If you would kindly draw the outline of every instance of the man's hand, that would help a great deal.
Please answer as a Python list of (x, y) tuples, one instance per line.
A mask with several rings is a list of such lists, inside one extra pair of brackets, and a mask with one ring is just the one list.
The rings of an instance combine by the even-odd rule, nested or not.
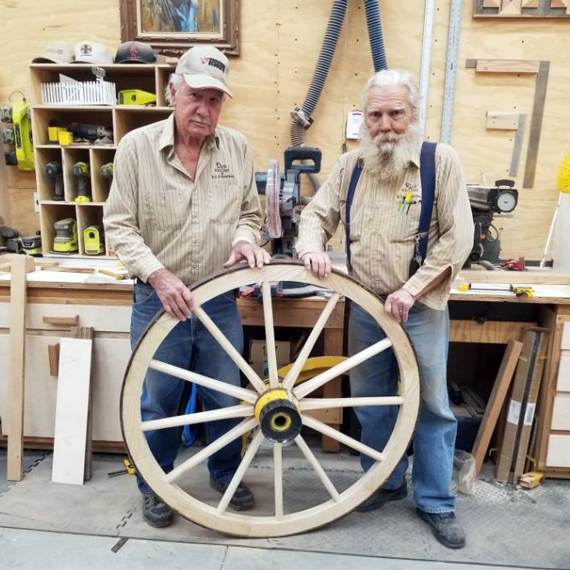
[(310, 253), (307, 253), (301, 257), (306, 268), (314, 273), (318, 277), (322, 279), (328, 277), (331, 273), (331, 260), (327, 253), (323, 252), (314, 252)]
[(267, 251), (258, 246), (245, 241), (238, 241), (233, 247), (230, 255), (223, 267), (229, 267), (243, 260), (246, 260), (250, 268), (258, 267), (260, 268), (271, 262), (271, 256)]
[(155, 290), (166, 312), (173, 317), (181, 321), (185, 321), (190, 317), (193, 304), (192, 294), (180, 279), (168, 270), (163, 268), (152, 273), (148, 278), (148, 282)]
[(400, 289), (389, 295), (386, 299), (384, 306), (386, 312), (391, 314), (394, 319), (400, 323), (407, 323), (409, 310), (415, 304), (415, 298), (401, 287)]

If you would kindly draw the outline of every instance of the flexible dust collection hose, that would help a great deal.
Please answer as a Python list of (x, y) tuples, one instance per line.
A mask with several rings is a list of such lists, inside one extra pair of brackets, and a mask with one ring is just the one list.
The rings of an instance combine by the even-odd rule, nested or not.
[(335, 0), (332, 8), (323, 43), (313, 77), (304, 102), (300, 110), (292, 113), (293, 120), (291, 126), (291, 140), (292, 146), (304, 145), (304, 131), (310, 124), (310, 118), (316, 107), (326, 80), (334, 54), (348, 5), (348, 0)]
[(382, 27), (378, 0), (364, 0), (369, 37), (371, 48), (375, 73), (388, 68), (385, 51)]
[[(313, 77), (304, 102), (301, 108), (292, 112), (291, 135), (291, 146), (305, 146), (305, 130), (309, 128), (312, 122), (311, 116), (316, 107), (325, 84), (345, 17), (348, 4), (348, 0), (334, 0), (325, 35)], [(386, 69), (387, 65), (378, 0), (364, 0), (367, 23), (373, 60), (375, 72)], [(315, 191), (321, 186), (317, 174), (308, 174)]]

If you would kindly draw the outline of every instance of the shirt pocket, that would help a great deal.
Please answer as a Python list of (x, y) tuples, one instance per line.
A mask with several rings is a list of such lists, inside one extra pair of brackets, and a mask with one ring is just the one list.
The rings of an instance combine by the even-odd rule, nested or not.
[(402, 203), (402, 195), (398, 194), (397, 202), (389, 206), (392, 210), (391, 212), (388, 230), (388, 238), (391, 243), (413, 241), (419, 230), (419, 226), (421, 213), (421, 197), (417, 196), (412, 197), (409, 204)]
[(187, 206), (183, 198), (181, 189), (157, 189), (149, 196), (148, 205), (150, 211), (154, 226), (159, 231), (168, 231), (179, 230), (182, 226), (187, 215)]
[(224, 225), (237, 224), (241, 208), (242, 197), (238, 184), (210, 184), (208, 191), (208, 213), (210, 221), (217, 224)]

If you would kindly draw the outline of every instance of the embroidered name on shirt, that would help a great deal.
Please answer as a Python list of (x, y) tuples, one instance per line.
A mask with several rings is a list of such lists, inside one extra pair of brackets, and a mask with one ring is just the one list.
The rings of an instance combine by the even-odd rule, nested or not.
[(230, 168), (226, 165), (219, 162), (216, 162), (213, 170), (212, 179), (231, 179), (235, 178), (234, 174), (230, 172)]

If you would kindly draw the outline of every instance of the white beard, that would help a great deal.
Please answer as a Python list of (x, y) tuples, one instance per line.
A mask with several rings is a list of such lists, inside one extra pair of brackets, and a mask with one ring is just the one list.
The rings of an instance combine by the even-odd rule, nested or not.
[(390, 185), (401, 182), (410, 160), (418, 155), (422, 142), (421, 132), (418, 123), (409, 125), (405, 133), (399, 135), (394, 133), (380, 134), (373, 138), (371, 137), (368, 129), (363, 124), (363, 133), (360, 144), (365, 169), (382, 185)]

